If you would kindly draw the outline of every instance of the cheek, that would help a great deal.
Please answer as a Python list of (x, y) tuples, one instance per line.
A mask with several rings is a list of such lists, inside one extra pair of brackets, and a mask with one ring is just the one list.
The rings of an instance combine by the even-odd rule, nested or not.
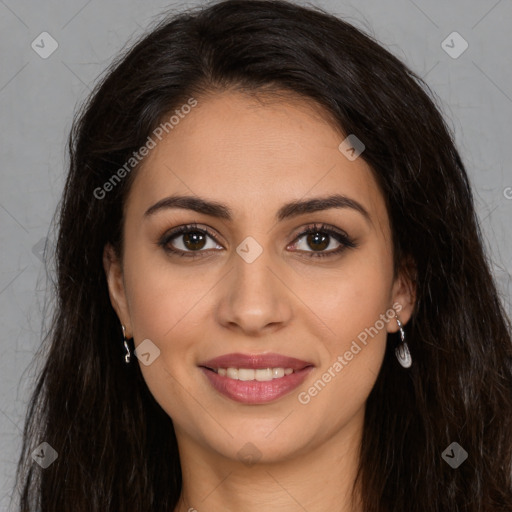
[(311, 416), (330, 417), (330, 424), (324, 426), (325, 432), (331, 432), (340, 428), (363, 406), (375, 383), (383, 361), (387, 339), (387, 327), (390, 317), (386, 314), (390, 307), (392, 276), (391, 261), (384, 258), (378, 259), (365, 259), (361, 256), (354, 265), (349, 265), (332, 281), (325, 281), (322, 294), (317, 290), (311, 298), (316, 306), (312, 308), (329, 328), (324, 341), (322, 363), (316, 379), (307, 387), (301, 388), (297, 397), (298, 401)]
[(160, 341), (164, 339), (166, 334), (172, 332), (173, 328), (185, 314), (183, 310), (183, 303), (165, 284), (161, 279), (154, 282), (150, 276), (142, 274), (126, 284), (130, 299), (130, 314), (133, 326), (135, 342), (147, 338), (153, 340), (158, 346)]
[(136, 246), (132, 243), (131, 250), (126, 250), (125, 267), (125, 282), (131, 319), (136, 342), (148, 338), (160, 346), (164, 340), (169, 338), (191, 308), (197, 295), (194, 291), (195, 281), (182, 272), (178, 272), (155, 250)]
[(132, 253), (132, 260), (126, 262), (126, 285), (136, 348), (147, 338), (159, 348), (158, 356), (147, 367), (142, 361), (135, 360), (140, 367), (144, 380), (154, 398), (173, 420), (177, 418), (190, 424), (194, 423), (190, 407), (190, 395), (185, 388), (189, 388), (191, 376), (189, 369), (193, 364), (191, 347), (194, 336), (187, 330), (193, 328), (188, 321), (193, 313), (192, 309), (203, 293), (193, 293), (194, 287), (201, 283), (193, 281), (182, 273), (175, 272), (171, 273), (168, 266), (164, 267), (153, 258), (135, 258)]
[(340, 416), (355, 412), (365, 400), (373, 387), (383, 361), (387, 340), (387, 326), (390, 319), (386, 313), (390, 307), (392, 284), (392, 259), (383, 247), (372, 247), (355, 255), (332, 280), (325, 280), (322, 294), (316, 291), (313, 300), (316, 305), (314, 309), (329, 328), (325, 337), (321, 372), (317, 386), (310, 390), (312, 395), (306, 390), (305, 400), (327, 387), (325, 391), (321, 392), (322, 398), (316, 399), (313, 407), (321, 409), (329, 404), (336, 403), (343, 397), (345, 412)]
[[(392, 262), (388, 255), (381, 248), (379, 252), (374, 249), (352, 255), (352, 259), (338, 273), (334, 273), (331, 278), (325, 279), (321, 288), (316, 288), (311, 298), (314, 309), (334, 332), (333, 339), (337, 339), (338, 343), (342, 345), (355, 338), (367, 328), (373, 326), (390, 307), (392, 284)], [(381, 336), (387, 336), (384, 328)], [(381, 257), (375, 257), (371, 255), (376, 254)]]

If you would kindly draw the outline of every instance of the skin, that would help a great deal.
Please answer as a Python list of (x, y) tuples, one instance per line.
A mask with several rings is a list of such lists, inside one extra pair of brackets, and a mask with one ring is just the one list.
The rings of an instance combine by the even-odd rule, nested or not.
[[(123, 260), (119, 259), (109, 245), (105, 247), (104, 262), (112, 304), (136, 346), (148, 338), (160, 349), (160, 356), (147, 366), (135, 359), (153, 396), (174, 421), (184, 479), (182, 497), (174, 512), (219, 510), (256, 512), (271, 507), (282, 512), (362, 511), (358, 504), (350, 505), (349, 494), (355, 477), (366, 402), (383, 362), (387, 333), (399, 330), (395, 319), (391, 319), (343, 369), (306, 405), (299, 402), (298, 393), (309, 389), (350, 347), (353, 341), (398, 302), (400, 320), (405, 326), (412, 312), (415, 291), (403, 274), (394, 277), (390, 226), (384, 200), (368, 165), (360, 158), (350, 162), (337, 148), (345, 136), (329, 123), (315, 104), (290, 96), (289, 101), (262, 100), (241, 93), (228, 91), (198, 99), (198, 104), (150, 153), (132, 183), (125, 207)], [(248, 405), (230, 400), (213, 389), (197, 365), (202, 361), (231, 352), (254, 354), (275, 352), (312, 362), (315, 367), (301, 387), (268, 404)], [(277, 222), (273, 216), (285, 202), (334, 194), (343, 194), (361, 203), (371, 216), (368, 223), (360, 212), (349, 208), (333, 208)], [(194, 259), (170, 255), (157, 242), (170, 229), (195, 222), (216, 234), (217, 242), (207, 236), (200, 255)], [(297, 237), (309, 224), (322, 222), (335, 226), (357, 241), (358, 245), (330, 258), (307, 258), (318, 246), (307, 243), (307, 236)], [(182, 209), (164, 209), (146, 217), (143, 212), (163, 198), (175, 194), (197, 195), (226, 204), (235, 212), (233, 222)], [(256, 239), (264, 252), (249, 264), (235, 250), (248, 235)], [(240, 460), (237, 452), (251, 442), (262, 457), (251, 466)], [(180, 235), (170, 242), (179, 249), (193, 251)], [(341, 246), (333, 237), (324, 253)]]

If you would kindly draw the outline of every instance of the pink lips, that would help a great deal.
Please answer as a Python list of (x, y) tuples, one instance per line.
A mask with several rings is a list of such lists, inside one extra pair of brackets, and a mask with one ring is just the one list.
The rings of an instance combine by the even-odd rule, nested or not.
[[(255, 355), (249, 355), (236, 353), (220, 356), (204, 362), (199, 365), (210, 383), (218, 392), (235, 401), (248, 404), (263, 404), (277, 399), (287, 394), (300, 385), (314, 367), (312, 363), (298, 359), (274, 353)], [(213, 369), (230, 367), (259, 369), (280, 367), (285, 368), (291, 368), (295, 371), (289, 375), (269, 381), (239, 381), (217, 374)]]
[(217, 357), (199, 364), (199, 366), (210, 368), (226, 368), (230, 367), (237, 368), (247, 368), (258, 369), (282, 367), (285, 368), (291, 368), (295, 370), (300, 370), (308, 366), (313, 366), (313, 363), (308, 362), (294, 358), (285, 356), (275, 353), (249, 355), (238, 353), (233, 353)]

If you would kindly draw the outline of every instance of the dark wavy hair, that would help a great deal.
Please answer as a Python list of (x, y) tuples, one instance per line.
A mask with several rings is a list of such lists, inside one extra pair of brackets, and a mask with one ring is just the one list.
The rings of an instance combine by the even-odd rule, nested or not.
[[(121, 326), (110, 302), (102, 260), (103, 247), (110, 242), (122, 256), (123, 204), (137, 168), (100, 200), (94, 193), (140, 148), (162, 119), (192, 96), (199, 99), (220, 91), (292, 93), (313, 102), (344, 134), (354, 133), (367, 146), (361, 157), (369, 164), (383, 194), (391, 222), (395, 270), (407, 271), (417, 290), (413, 316), (405, 328), (414, 363), (410, 370), (401, 369), (393, 355), (395, 333), (389, 335), (384, 362), (367, 402), (358, 477), (365, 512), (512, 512), (512, 329), (493, 278), (483, 244), (468, 177), (450, 131), (427, 84), (376, 41), (374, 37), (319, 8), (299, 6), (285, 1), (229, 0), (169, 14), (115, 60), (77, 114), (69, 139), (69, 171), (58, 213), (58, 235), (55, 258), (57, 282), (54, 312), (48, 332), (43, 337), (44, 360), (29, 404), (15, 486), (21, 512), (170, 511), (177, 504), (183, 482), (173, 422), (150, 394), (138, 365), (124, 366)], [(60, 454), (47, 470), (34, 464), (29, 454), (44, 440)], [(454, 441), (468, 451), (468, 459), (455, 470), (443, 460), (442, 452)]]

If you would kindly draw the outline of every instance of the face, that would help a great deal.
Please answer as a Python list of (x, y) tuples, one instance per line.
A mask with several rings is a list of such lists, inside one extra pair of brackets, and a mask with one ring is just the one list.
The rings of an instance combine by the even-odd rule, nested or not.
[[(409, 284), (400, 276), (394, 276), (390, 226), (384, 200), (368, 166), (361, 157), (351, 160), (338, 147), (345, 137), (320, 116), (318, 106), (298, 100), (286, 102), (258, 101), (241, 93), (225, 92), (201, 100), (151, 151), (135, 177), (125, 205), (123, 260), (119, 260), (108, 245), (103, 256), (113, 306), (143, 358), (135, 359), (153, 396), (173, 420), (180, 449), (187, 444), (199, 446), (216, 456), (237, 460), (249, 449), (249, 456), (272, 462), (305, 453), (335, 438), (360, 431), (365, 403), (379, 372), (385, 350), (387, 333), (398, 331), (393, 308), (404, 325), (413, 310)], [(190, 196), (196, 203), (169, 200), (178, 196)], [(210, 360), (231, 354), (225, 361)], [(215, 203), (207, 208), (201, 201)], [(330, 203), (321, 200), (334, 196)]]

